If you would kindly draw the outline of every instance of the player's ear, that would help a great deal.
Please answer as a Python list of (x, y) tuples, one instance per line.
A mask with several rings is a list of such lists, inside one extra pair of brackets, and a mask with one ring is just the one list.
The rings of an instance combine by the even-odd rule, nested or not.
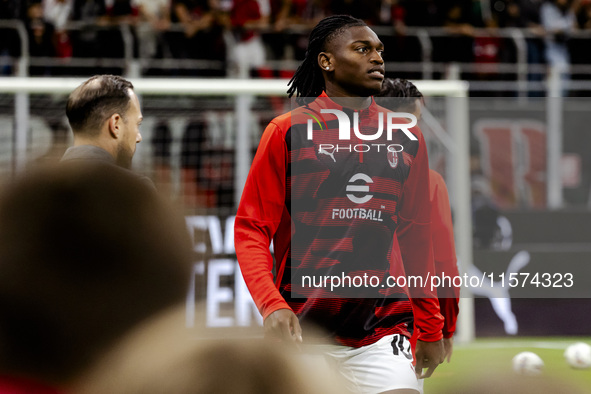
[(114, 113), (108, 120), (108, 127), (110, 135), (114, 138), (118, 138), (120, 134), (120, 128), (122, 120), (121, 116), (117, 113)]
[(325, 71), (333, 71), (332, 57), (330, 53), (325, 52), (321, 52), (318, 56), (318, 63), (321, 69)]

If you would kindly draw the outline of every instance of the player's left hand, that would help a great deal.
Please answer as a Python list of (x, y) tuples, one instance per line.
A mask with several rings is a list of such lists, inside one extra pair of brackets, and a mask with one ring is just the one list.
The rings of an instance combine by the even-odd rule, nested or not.
[[(415, 355), (416, 357), (416, 363), (415, 372), (418, 379), (422, 379), (430, 377), (439, 364), (443, 362), (445, 358), (445, 351), (443, 341), (441, 340), (434, 342), (428, 342), (417, 340)], [(428, 368), (426, 372), (422, 372), (424, 368)]]
[(444, 357), (448, 364), (451, 360), (451, 358), (453, 351), (453, 337), (449, 337), (451, 338), (444, 338), (443, 341), (444, 348), (445, 352)]

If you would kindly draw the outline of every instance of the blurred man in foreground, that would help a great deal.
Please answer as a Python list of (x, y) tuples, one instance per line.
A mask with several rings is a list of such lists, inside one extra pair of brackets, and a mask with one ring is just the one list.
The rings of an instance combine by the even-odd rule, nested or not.
[(142, 321), (184, 300), (190, 269), (190, 242), (182, 219), (158, 197), (154, 190), (136, 177), (111, 165), (78, 162), (60, 164), (58, 168), (44, 169), (29, 175), (8, 186), (0, 196), (0, 333), (0, 392), (23, 393), (54, 393), (64, 391), (115, 342)]

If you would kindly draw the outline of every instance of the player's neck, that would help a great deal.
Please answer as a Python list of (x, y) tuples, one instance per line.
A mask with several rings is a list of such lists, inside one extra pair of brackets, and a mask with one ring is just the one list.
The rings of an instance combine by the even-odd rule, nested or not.
[(326, 95), (331, 98), (334, 102), (344, 107), (350, 108), (356, 110), (360, 110), (368, 108), (372, 103), (371, 97), (360, 97), (360, 96), (347, 91), (332, 84), (328, 83), (325, 90)]

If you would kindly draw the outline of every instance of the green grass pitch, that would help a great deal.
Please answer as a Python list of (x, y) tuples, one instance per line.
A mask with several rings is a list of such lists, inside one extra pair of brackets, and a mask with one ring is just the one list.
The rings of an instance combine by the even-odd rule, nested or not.
[[(469, 344), (455, 344), (451, 363), (441, 364), (434, 373), (432, 377), (425, 380), (425, 394), (452, 394), (473, 393), (477, 394), (496, 393), (504, 394), (517, 393), (591, 393), (591, 368), (582, 370), (573, 369), (566, 363), (563, 354), (567, 346), (576, 342), (585, 342), (591, 345), (591, 338), (520, 338), (484, 339), (479, 339)], [(525, 377), (517, 375), (512, 369), (512, 357), (523, 351), (530, 351), (539, 355), (544, 362), (544, 367), (541, 377)]]

